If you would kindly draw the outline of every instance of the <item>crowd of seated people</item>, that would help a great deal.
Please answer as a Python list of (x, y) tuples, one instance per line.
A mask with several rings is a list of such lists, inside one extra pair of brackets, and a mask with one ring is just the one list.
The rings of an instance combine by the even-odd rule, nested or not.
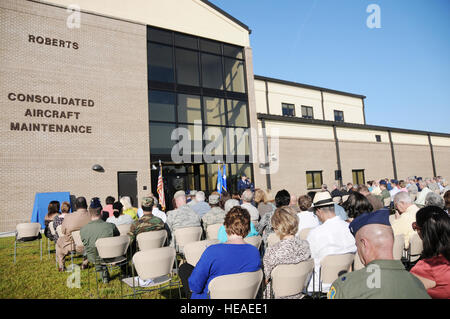
[[(421, 179), (408, 177), (404, 180), (387, 179), (375, 180), (362, 185), (347, 184), (341, 188), (334, 184), (330, 191), (325, 184), (318, 192), (311, 191), (297, 196), (284, 189), (279, 191), (272, 198), (264, 189), (243, 189), (237, 194), (212, 192), (208, 197), (203, 191), (177, 191), (173, 197), (173, 210), (163, 212), (156, 196), (149, 194), (141, 199), (139, 208), (133, 207), (129, 197), (123, 197), (118, 201), (108, 195), (103, 208), (99, 198), (92, 198), (88, 207), (85, 197), (80, 197), (75, 200), (71, 214), (69, 202), (62, 203), (59, 214), (59, 202), (50, 203), (45, 221), (47, 227), (52, 220), (54, 229), (60, 226), (60, 235), (53, 236), (46, 228), (45, 234), (56, 243), (56, 254), (60, 272), (65, 270), (65, 258), (73, 248), (71, 235), (73, 231), (80, 230), (85, 254), (82, 268), (88, 267), (89, 263), (95, 264), (98, 257), (95, 248), (95, 241), (99, 238), (120, 235), (117, 226), (130, 223), (129, 233), (132, 254), (136, 251), (136, 238), (139, 233), (165, 229), (168, 235), (166, 245), (174, 247), (174, 233), (177, 229), (202, 226), (205, 239), (207, 227), (214, 224), (222, 224), (217, 235), (218, 243), (207, 248), (195, 267), (186, 263), (181, 265), (179, 275), (188, 298), (208, 298), (208, 283), (215, 277), (223, 275), (263, 269), (265, 277), (263, 284), (265, 298), (270, 290), (270, 273), (278, 264), (295, 264), (311, 258), (314, 262), (314, 274), (307, 284), (307, 293), (318, 291), (320, 263), (326, 256), (342, 254), (357, 254), (365, 266), (380, 262), (381, 267), (395, 267), (409, 274), (402, 277), (405, 282), (405, 296), (417, 297), (450, 298), (449, 232), (450, 228), (449, 216), (450, 190), (448, 184), (442, 177)], [(393, 258), (387, 252), (395, 235), (404, 235), (407, 250), (411, 237), (417, 232), (423, 241), (423, 254), (409, 272), (398, 262), (390, 266)], [(356, 288), (350, 292), (357, 270), (354, 275), (348, 277), (348, 285), (333, 283), (322, 283), (320, 290), (331, 298), (371, 298), (371, 294), (365, 294)], [(259, 250), (243, 239), (254, 236), (261, 236), (262, 242)], [(95, 267), (105, 282), (110, 281), (107, 267)], [(269, 247), (268, 240), (270, 234), (275, 234), (280, 241)], [(306, 238), (300, 240), (300, 231), (310, 229)], [(298, 299), (302, 294), (285, 297)], [(408, 295), (406, 287), (416, 293)], [(396, 289), (403, 289), (400, 280)]]

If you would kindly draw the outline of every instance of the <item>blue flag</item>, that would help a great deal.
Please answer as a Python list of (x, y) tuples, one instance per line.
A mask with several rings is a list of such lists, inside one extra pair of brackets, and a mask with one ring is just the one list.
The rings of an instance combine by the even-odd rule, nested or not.
[(221, 194), (223, 190), (226, 191), (227, 191), (226, 175), (226, 166), (224, 163), (222, 171), (218, 165), (217, 187), (217, 190), (219, 194)]
[(222, 182), (222, 186), (223, 190), (227, 191), (227, 187), (226, 172), (226, 166), (224, 163), (223, 168)]

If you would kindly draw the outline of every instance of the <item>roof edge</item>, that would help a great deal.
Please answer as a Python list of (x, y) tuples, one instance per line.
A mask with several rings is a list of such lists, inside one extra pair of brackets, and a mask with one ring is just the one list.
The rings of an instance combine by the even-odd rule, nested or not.
[(294, 117), (261, 113), (257, 113), (257, 120), (268, 120), (285, 122), (298, 123), (319, 125), (340, 127), (360, 129), (372, 130), (385, 131), (390, 131), (396, 133), (401, 133), (423, 135), (427, 135), (441, 137), (445, 137), (450, 138), (450, 134), (446, 133), (433, 132), (407, 129), (389, 127), (373, 125), (362, 124), (343, 122), (336, 122), (327, 120), (311, 119), (306, 119), (298, 117)]
[(236, 18), (232, 16), (228, 13), (219, 7), (207, 0), (199, 0), (209, 6), (220, 13), (239, 25), (240, 26), (245, 29), (251, 34), (251, 29), (245, 24)]
[(347, 92), (330, 89), (301, 83), (295, 82), (279, 79), (268, 77), (258, 75), (254, 75), (254, 78), (258, 80), (266, 81), (293, 86), (310, 89), (323, 91), (324, 92), (332, 93), (337, 94), (344, 95), (357, 98), (365, 99), (366, 97), (367, 96)]

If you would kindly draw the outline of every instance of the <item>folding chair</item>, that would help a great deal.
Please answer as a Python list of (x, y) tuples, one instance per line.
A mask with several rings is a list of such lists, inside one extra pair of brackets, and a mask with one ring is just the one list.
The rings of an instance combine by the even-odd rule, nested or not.
[(184, 253), (187, 263), (195, 267), (200, 258), (207, 247), (219, 243), (219, 239), (212, 239), (210, 240), (203, 240), (189, 243), (184, 246)]
[(269, 279), (271, 283), (270, 295), (271, 299), (295, 295), (301, 293), (303, 293), (310, 278), (313, 273), (314, 265), (314, 260), (311, 258), (296, 264), (284, 264), (276, 266), (272, 271)]
[(305, 228), (300, 231), (299, 238), (302, 240), (306, 240), (308, 235), (312, 228)]
[(405, 249), (405, 244), (404, 235), (402, 234), (394, 236), (393, 255), (394, 259), (399, 260), (401, 260), (403, 255), (404, 247)]
[(423, 248), (423, 243), (417, 232), (414, 232), (409, 241), (409, 245), (407, 253), (407, 265), (408, 271), (412, 268), (419, 259), (421, 254), (422, 254)]
[(214, 224), (207, 226), (206, 233), (207, 240), (208, 239), (216, 239), (218, 238), (218, 234), (220, 227), (224, 224), (222, 223), (217, 223), (219, 224)]
[(208, 287), (208, 295), (210, 299), (255, 299), (263, 278), (263, 273), (261, 269), (257, 270), (258, 271), (226, 275), (216, 277), (211, 280)]
[(262, 236), (258, 235), (255, 236), (247, 237), (244, 238), (245, 243), (246, 242), (254, 246), (259, 250), (262, 240)]
[(117, 227), (119, 231), (121, 236), (126, 235), (127, 235), (130, 230), (131, 226), (131, 224), (123, 224), (116, 226)]
[(267, 238), (267, 247), (270, 247), (274, 245), (275, 244), (280, 241), (280, 238), (275, 234), (277, 233), (273, 232), (269, 234)]
[(142, 251), (156, 248), (160, 248), (163, 247), (167, 237), (167, 232), (164, 228), (164, 230), (154, 231), (149, 231), (141, 233), (138, 234), (136, 238), (139, 250)]
[[(161, 290), (166, 287), (171, 287), (172, 275), (172, 268), (176, 254), (176, 250), (172, 247), (162, 247), (143, 251), (139, 251), (135, 253), (132, 259), (132, 277), (128, 278), (122, 279), (123, 282), (133, 289), (133, 297), (140, 293), (148, 292), (157, 290)], [(135, 271), (139, 277), (135, 279)], [(181, 300), (181, 292), (179, 289), (179, 295)]]
[(202, 234), (203, 230), (201, 226), (195, 227), (187, 227), (176, 229), (174, 232), (174, 242), (177, 255), (175, 258), (175, 263), (176, 271), (177, 275), (179, 268), (177, 256), (180, 256), (181, 260), (185, 260), (185, 255), (184, 257), (183, 249), (185, 245), (191, 242), (195, 242), (200, 241)]
[(384, 207), (390, 207), (391, 203), (391, 198), (389, 197), (386, 198), (385, 197), (383, 201)]
[(360, 258), (358, 252), (357, 254), (356, 252), (354, 257), (352, 271), (356, 271), (361, 269), (365, 267), (365, 266), (362, 262)]
[[(120, 236), (101, 238), (97, 239), (95, 245), (98, 252), (99, 258), (94, 264), (94, 268), (97, 265), (104, 266), (112, 268), (115, 267), (119, 267), (121, 276), (120, 280), (121, 286), (121, 296), (122, 294), (122, 266), (128, 263), (127, 255), (126, 257), (128, 247), (130, 243), (130, 238), (126, 235)], [(96, 274), (97, 294), (97, 299), (99, 295), (98, 284), (98, 275), (96, 269), (94, 270)]]
[(71, 233), (72, 241), (70, 254), (71, 256), (71, 269), (73, 269), (73, 265), (74, 265), (73, 261), (74, 257), (84, 256), (84, 246), (81, 239), (80, 231), (78, 230), (79, 231), (74, 231)]
[(348, 272), (355, 258), (355, 253), (346, 253), (348, 254), (333, 255), (329, 255), (323, 258), (320, 263), (319, 280), (319, 293), (324, 293), (322, 288), (323, 283), (331, 284), (343, 273)]
[[(48, 226), (53, 237), (54, 236), (56, 235), (56, 232), (54, 228), (54, 224), (53, 221), (51, 221)], [(50, 257), (51, 251), (50, 253), (51, 247), (51, 242), (52, 242), (48, 237), (47, 239), (47, 243), (48, 257)], [(54, 242), (55, 251), (56, 249), (56, 241), (52, 241)]]
[(40, 231), (41, 227), (40, 223), (19, 223), (16, 227), (16, 234), (14, 244), (14, 263), (16, 263), (17, 248), (21, 248), (18, 246), (27, 247), (32, 246), (24, 243), (26, 243), (34, 241), (39, 240), (40, 252), (40, 260), (42, 260), (42, 236)]

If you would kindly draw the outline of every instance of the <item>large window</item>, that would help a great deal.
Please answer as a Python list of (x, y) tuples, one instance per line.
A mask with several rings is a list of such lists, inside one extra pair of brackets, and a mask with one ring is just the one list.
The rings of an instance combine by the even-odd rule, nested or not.
[(307, 106), (301, 106), (302, 118), (311, 119), (313, 119), (314, 118), (313, 113), (313, 107)]
[(343, 111), (335, 110), (334, 111), (334, 118), (336, 122), (344, 122), (344, 115)]
[(354, 185), (361, 185), (365, 184), (365, 181), (364, 170), (352, 170), (353, 182)]
[(295, 106), (294, 104), (282, 103), (282, 115), (285, 116), (295, 116)]
[(177, 105), (178, 111), (178, 123), (189, 123), (200, 122), (202, 121), (201, 114), (201, 106), (200, 97), (196, 95), (178, 94), (178, 101)]
[(174, 74), (172, 52), (172, 47), (155, 43), (148, 43), (148, 77), (150, 81), (167, 82), (174, 82)]
[(176, 65), (177, 83), (185, 85), (198, 86), (200, 82), (199, 75), (198, 52), (184, 49), (176, 48)]
[(221, 90), (224, 88), (223, 83), (222, 60), (220, 56), (209, 54), (201, 53), (202, 67), (202, 73), (203, 87)]
[(307, 188), (308, 190), (315, 189), (319, 189), (322, 187), (323, 181), (322, 175), (322, 171), (307, 171), (306, 174), (306, 178)]
[(151, 90), (149, 93), (149, 116), (151, 121), (157, 121), (176, 122), (176, 93), (168, 92)]

